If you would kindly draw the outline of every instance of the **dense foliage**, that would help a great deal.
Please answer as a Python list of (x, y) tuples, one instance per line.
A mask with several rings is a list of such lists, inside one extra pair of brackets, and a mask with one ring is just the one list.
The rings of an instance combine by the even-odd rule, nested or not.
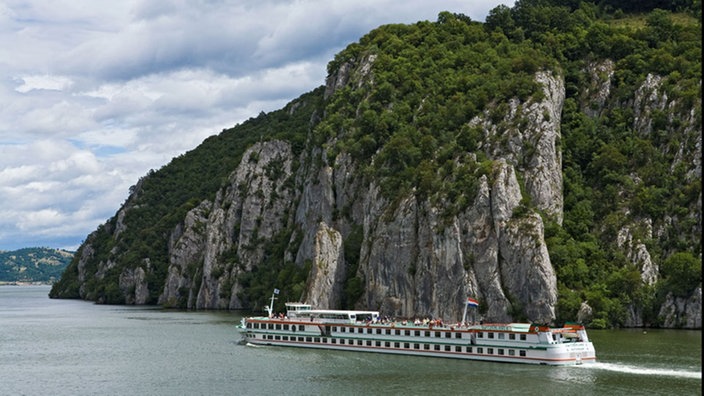
[[(513, 98), (524, 100), (542, 95), (542, 91), (534, 78), (536, 71), (556, 65), (552, 59), (528, 42), (512, 42), (505, 36), (487, 31), (481, 23), (470, 22), (469, 17), (443, 12), (436, 23), (422, 22), (412, 25), (388, 25), (375, 30), (337, 55), (328, 67), (332, 71), (347, 62), (363, 63), (373, 57), (371, 72), (374, 78), (348, 85), (335, 95), (325, 111), (330, 115), (315, 129), (318, 143), (334, 142), (329, 148), (328, 158), (334, 158), (338, 152), (347, 152), (360, 162), (370, 164), (364, 171), (369, 178), (376, 179), (386, 197), (391, 199), (410, 193), (444, 200), (449, 215), (471, 203), (478, 178), (490, 169), (478, 147), (482, 138), (480, 129), (469, 127), (468, 122), (481, 113), (491, 104), (504, 103)], [(505, 105), (495, 109), (495, 116), (500, 119), (506, 111)], [(433, 193), (440, 190), (445, 192), (442, 197)]]
[(73, 257), (73, 252), (47, 248), (24, 248), (12, 251), (0, 251), (0, 283), (5, 282), (52, 282), (60, 278), (62, 273), (66, 268)]
[[(692, 152), (701, 128), (701, 1), (642, 1), (521, 0), (513, 7), (497, 6), (481, 24), (464, 15), (442, 12), (436, 22), (381, 26), (340, 52), (327, 68), (332, 75), (351, 65), (348, 83), (325, 102), (321, 88), (299, 98), (280, 111), (264, 114), (206, 140), (203, 144), (144, 177), (135, 188), (119, 239), (114, 236), (119, 219), (113, 218), (87, 238), (92, 247), (87, 264), (95, 273), (98, 263), (116, 259), (120, 263), (86, 284), (89, 299), (120, 303), (123, 297), (117, 286), (121, 269), (147, 265), (150, 269), (148, 282), (153, 304), (161, 291), (167, 267), (167, 244), (169, 233), (186, 212), (221, 188), (247, 148), (256, 141), (278, 138), (290, 141), (297, 153), (324, 147), (323, 161), (333, 162), (341, 152), (363, 165), (360, 176), (381, 186), (383, 196), (392, 201), (411, 194), (430, 200), (449, 218), (472, 204), (480, 176), (491, 175), (493, 162), (482, 149), (483, 132), (468, 122), (477, 115), (487, 116), (496, 123), (504, 119), (509, 99), (541, 100), (542, 90), (533, 77), (540, 70), (552, 70), (565, 77), (566, 95), (561, 124), (564, 192), (564, 221), (560, 225), (546, 218), (546, 243), (559, 280), (558, 321), (574, 320), (584, 300), (594, 309), (593, 327), (622, 326), (630, 306), (642, 311), (648, 325), (659, 325), (658, 310), (668, 296), (687, 298), (701, 283), (701, 175), (692, 172)], [(296, 299), (302, 291), (311, 263), (299, 268), (282, 260), (294, 230), (288, 229), (267, 243), (268, 259), (238, 280), (245, 289), (240, 299), (261, 307), (274, 286)], [(653, 121), (645, 128), (636, 128), (641, 111), (634, 102), (637, 90), (651, 75), (663, 80), (661, 90), (671, 105), (666, 109), (650, 109), (647, 116)], [(344, 242), (348, 268), (342, 303), (349, 308), (362, 293), (362, 281), (355, 276), (363, 232), (355, 227)], [(644, 282), (640, 269), (630, 259), (628, 250), (616, 242), (624, 229), (645, 245), (658, 270), (655, 283)], [(613, 63), (609, 97), (603, 104), (586, 94), (590, 88), (589, 70), (608, 61)], [(52, 294), (77, 297), (79, 284), (75, 259)]]
[[(488, 15), (486, 26), (517, 41), (529, 39), (539, 48), (551, 52), (565, 70), (567, 90), (562, 122), (565, 211), (563, 227), (551, 223), (546, 232), (552, 261), (557, 271), (560, 294), (558, 314), (564, 321), (574, 318), (582, 301), (587, 301), (595, 310), (594, 327), (623, 325), (628, 305), (633, 305), (644, 311), (646, 324), (657, 326), (659, 308), (668, 294), (687, 298), (701, 282), (701, 177), (692, 177), (690, 164), (698, 159), (680, 157), (684, 146), (692, 152), (701, 129), (701, 2), (635, 2), (603, 1), (601, 7), (585, 2), (532, 0), (518, 2), (514, 8), (497, 7)], [(673, 104), (667, 111), (654, 109), (650, 134), (635, 131), (634, 95), (649, 73), (663, 77), (665, 93)], [(582, 110), (596, 105), (584, 102), (585, 68), (589, 63), (606, 59), (616, 63), (611, 98), (597, 117), (589, 116)], [(660, 279), (653, 285), (644, 283), (639, 272), (616, 242), (619, 230), (630, 224), (642, 224), (634, 232), (646, 245), (653, 261), (660, 264)], [(694, 131), (686, 128), (688, 114), (692, 116)], [(658, 7), (681, 12), (673, 14)]]
[[(479, 176), (490, 173), (491, 163), (480, 149), (481, 131), (468, 127), (468, 121), (488, 109), (497, 122), (504, 116), (507, 99), (540, 99), (541, 92), (532, 79), (536, 70), (556, 69), (565, 74), (567, 95), (563, 111), (562, 140), (565, 202), (564, 225), (548, 222), (546, 237), (559, 282), (559, 320), (573, 320), (583, 300), (594, 308), (593, 327), (624, 325), (629, 305), (644, 311), (646, 324), (658, 325), (658, 310), (667, 296), (688, 297), (701, 282), (701, 219), (695, 214), (701, 198), (701, 178), (691, 176), (693, 158), (681, 158), (683, 145), (693, 151), (701, 126), (701, 15), (699, 2), (631, 2), (605, 1), (598, 4), (576, 1), (529, 0), (517, 2), (514, 8), (500, 6), (491, 11), (484, 24), (473, 22), (465, 16), (443, 12), (436, 23), (420, 22), (414, 25), (387, 25), (375, 30), (337, 55), (328, 67), (332, 73), (346, 63), (361, 65), (371, 61), (371, 77), (354, 82), (338, 92), (326, 109), (329, 116), (316, 129), (319, 144), (330, 142), (328, 159), (343, 151), (366, 165), (365, 174), (382, 186), (382, 193), (389, 199), (411, 193), (431, 198), (451, 216), (471, 203)], [(650, 73), (665, 79), (664, 92), (673, 104), (667, 111), (654, 109), (650, 134), (635, 130), (634, 94)], [(607, 60), (615, 63), (611, 97), (597, 117), (583, 111), (596, 106), (584, 95), (588, 85), (587, 67)], [(661, 263), (658, 283), (644, 283), (639, 269), (615, 241), (625, 226), (647, 245), (653, 263)], [(348, 290), (358, 281), (349, 277)], [(693, 120), (679, 119), (691, 113)]]

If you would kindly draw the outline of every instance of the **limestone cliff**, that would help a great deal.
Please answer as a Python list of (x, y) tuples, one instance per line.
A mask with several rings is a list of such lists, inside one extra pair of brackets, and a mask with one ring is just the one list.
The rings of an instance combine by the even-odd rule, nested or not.
[[(217, 195), (215, 202), (205, 202), (191, 210), (171, 234), (168, 277), (158, 302), (169, 305), (185, 304), (189, 308), (247, 308), (237, 296), (241, 286), (237, 281), (238, 273), (249, 271), (263, 261), (265, 253), (254, 241), (259, 238), (270, 239), (290, 221), (301, 234), (301, 243), (290, 259), (303, 267), (305, 260), (312, 263), (305, 293), (300, 297), (322, 308), (339, 307), (346, 268), (342, 242), (354, 224), (361, 224), (363, 237), (357, 276), (364, 280), (364, 292), (356, 307), (380, 309), (386, 315), (403, 317), (430, 316), (459, 321), (465, 298), (470, 295), (477, 297), (488, 307), (482, 318), (492, 321), (510, 321), (516, 316), (539, 322), (549, 322), (555, 319), (556, 280), (544, 240), (542, 218), (531, 210), (519, 216), (513, 215), (523, 198), (514, 166), (503, 159), (501, 147), (492, 147), (490, 154), (498, 157), (491, 177), (483, 177), (474, 203), (452, 219), (441, 219), (437, 205), (413, 196), (403, 197), (399, 202), (389, 202), (381, 196), (374, 182), (367, 184), (350, 177), (357, 165), (343, 155), (333, 166), (300, 167), (295, 175), (291, 173), (292, 151), (286, 142), (272, 141), (257, 144), (248, 150), (226, 186)], [(551, 215), (560, 218), (561, 177), (554, 143), (559, 137), (559, 118), (562, 93), (559, 78), (542, 75), (535, 77), (545, 83), (547, 101), (537, 104), (514, 103), (524, 116), (532, 120), (526, 129), (514, 132), (524, 139), (537, 142), (529, 160), (522, 161), (522, 170), (532, 196)], [(356, 208), (349, 219), (335, 220), (333, 212), (344, 207)], [(327, 92), (331, 94), (347, 77), (331, 76)], [(280, 188), (289, 177), (302, 181), (297, 190)], [(484, 121), (488, 135), (499, 133), (494, 125)], [(280, 170), (275, 179), (267, 171), (275, 162)], [(514, 161), (524, 154), (509, 150), (509, 158)], [(347, 73), (350, 67), (342, 67), (339, 73)], [(518, 142), (515, 151), (525, 145)]]
[[(374, 309), (395, 317), (438, 317), (450, 322), (460, 320), (468, 295), (480, 301), (478, 320), (502, 322), (523, 320), (541, 323), (576, 319), (595, 326), (624, 325), (701, 328), (701, 286), (687, 284), (685, 294), (646, 295), (679, 274), (693, 272), (690, 267), (663, 268), (671, 254), (688, 249), (695, 258), (701, 231), (701, 98), (670, 95), (678, 82), (653, 70), (639, 81), (624, 72), (622, 63), (593, 56), (568, 70), (555, 62), (538, 63), (523, 53), (505, 65), (481, 64), (469, 75), (455, 69), (473, 62), (465, 56), (451, 60), (453, 51), (419, 51), (429, 66), (388, 72), (395, 61), (408, 67), (403, 55), (415, 50), (428, 35), (414, 35), (405, 43), (391, 40), (390, 48), (380, 49), (388, 41), (384, 31), (353, 45), (331, 63), (325, 86), (292, 102), (279, 112), (260, 116), (205, 142), (201, 147), (140, 180), (116, 215), (88, 237), (52, 295), (131, 304), (153, 304), (192, 309), (262, 309), (274, 287), (282, 289), (281, 299), (308, 301), (316, 307)], [(655, 155), (685, 180), (670, 183), (680, 189), (682, 206), (658, 208), (658, 199), (667, 193), (652, 181), (664, 176), (652, 163)], [(418, 29), (445, 29), (472, 46), (482, 27), (451, 22), (417, 25)], [(515, 86), (497, 95), (480, 85), (487, 75), (501, 78), (491, 89)], [(570, 169), (565, 169), (565, 129), (571, 134)], [(604, 142), (609, 139), (628, 141), (625, 155)], [(486, 89), (475, 96), (477, 103), (462, 102), (462, 95), (476, 88)], [(520, 52), (504, 39), (501, 52)], [(444, 79), (458, 80), (460, 88), (443, 86)], [(597, 278), (613, 290), (589, 286)], [(623, 310), (607, 310), (623, 296)], [(620, 136), (606, 136), (602, 129), (615, 128)], [(448, 49), (460, 49), (460, 42), (449, 42)], [(159, 208), (169, 198), (174, 207)], [(584, 196), (608, 201), (595, 204)], [(601, 260), (599, 269), (592, 266), (591, 260)], [(190, 185), (177, 185), (184, 178)]]

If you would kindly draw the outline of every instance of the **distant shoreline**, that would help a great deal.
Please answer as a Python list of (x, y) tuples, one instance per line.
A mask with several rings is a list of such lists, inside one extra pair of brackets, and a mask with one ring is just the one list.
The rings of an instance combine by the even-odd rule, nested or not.
[(0, 281), (0, 286), (31, 286), (48, 285), (48, 286), (52, 285), (52, 283), (44, 281)]

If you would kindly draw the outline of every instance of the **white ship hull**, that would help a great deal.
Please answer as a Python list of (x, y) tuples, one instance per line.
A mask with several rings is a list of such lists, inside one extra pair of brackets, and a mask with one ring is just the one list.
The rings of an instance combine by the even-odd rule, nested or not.
[(556, 365), (572, 365), (596, 362), (595, 350), (582, 326), (570, 325), (563, 328), (552, 328), (527, 324), (500, 324), (468, 326), (448, 326), (384, 324), (359, 322), (353, 323), (328, 322), (318, 319), (309, 320), (257, 317), (244, 319), (240, 329), (246, 342), (255, 345), (285, 346), (436, 357), (464, 359), (499, 362)]

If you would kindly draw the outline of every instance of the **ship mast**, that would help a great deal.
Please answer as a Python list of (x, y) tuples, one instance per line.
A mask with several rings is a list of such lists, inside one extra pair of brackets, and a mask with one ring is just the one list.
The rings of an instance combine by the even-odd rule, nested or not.
[(271, 318), (273, 317), (273, 308), (274, 304), (275, 296), (279, 294), (279, 289), (275, 288), (272, 294), (271, 299), (270, 305), (265, 307), (265, 308), (268, 313), (268, 317)]
[[(468, 297), (465, 302), (464, 310), (463, 315), (462, 322), (460, 323), (464, 324), (466, 323), (466, 319), (468, 308), (469, 306), (473, 306), (471, 307), (476, 310), (476, 309), (479, 305), (477, 300), (470, 297)], [(476, 311), (473, 311), (473, 323), (476, 319)]]
[(468, 306), (469, 305), (466, 301), (464, 305), (464, 310), (461, 323), (463, 325), (467, 324), (466, 323), (466, 318)]

